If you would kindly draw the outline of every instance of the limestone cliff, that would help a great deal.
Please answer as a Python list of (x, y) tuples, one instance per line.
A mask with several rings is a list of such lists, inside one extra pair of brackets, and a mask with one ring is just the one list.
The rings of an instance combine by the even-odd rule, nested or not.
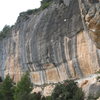
[[(86, 76), (93, 73), (98, 70), (100, 69), (100, 50), (96, 48), (95, 43), (99, 48), (100, 44), (100, 9), (99, 4), (100, 4), (99, 0), (94, 0), (98, 2), (96, 2), (92, 4), (88, 1), (93, 1), (91, 0), (64, 0), (62, 3), (61, 0), (54, 0), (54, 2), (47, 8), (36, 13), (34, 13), (30, 15), (26, 15), (20, 14), (16, 23), (12, 29), (12, 32), (10, 36), (0, 40), (0, 74), (2, 77), (9, 73), (14, 80), (17, 81), (19, 80), (21, 75), (26, 71), (29, 70), (31, 78), (34, 84), (36, 84), (40, 85), (46, 83), (51, 83), (65, 80), (71, 78), (77, 78)], [(95, 10), (94, 14), (91, 19), (88, 23), (88, 19), (92, 16), (89, 16), (89, 11), (90, 13), (93, 6)], [(92, 27), (92, 20), (94, 19), (95, 23)], [(91, 36), (96, 38), (92, 41)], [(84, 10), (86, 14), (83, 13)], [(94, 30), (95, 27), (95, 32)]]

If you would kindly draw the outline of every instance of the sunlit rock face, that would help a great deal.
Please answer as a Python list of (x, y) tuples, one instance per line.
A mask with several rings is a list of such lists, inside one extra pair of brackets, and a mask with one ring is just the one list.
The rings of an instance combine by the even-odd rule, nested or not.
[(79, 0), (81, 1), (80, 5), (82, 14), (83, 20), (86, 26), (84, 26), (88, 31), (88, 33), (93, 42), (95, 43), (96, 47), (100, 49), (100, 0)]
[[(25, 71), (30, 71), (30, 76), (33, 83), (39, 85), (53, 83), (65, 80), (71, 78), (77, 78), (86, 76), (91, 74), (95, 72), (100, 69), (100, 50), (96, 48), (95, 44), (90, 40), (92, 39), (88, 37), (87, 32), (85, 32), (84, 26), (82, 19), (81, 8), (80, 10), (81, 5), (79, 4), (78, 0), (64, 0), (64, 3), (59, 0), (59, 2), (55, 2), (50, 5), (49, 7), (44, 10), (43, 10), (31, 15), (21, 15), (19, 16), (17, 21), (12, 30), (11, 36), (7, 37), (2, 40), (0, 40), (0, 75), (3, 77), (9, 73), (13, 80), (17, 82)], [(89, 27), (89, 31), (91, 31), (90, 29)]]

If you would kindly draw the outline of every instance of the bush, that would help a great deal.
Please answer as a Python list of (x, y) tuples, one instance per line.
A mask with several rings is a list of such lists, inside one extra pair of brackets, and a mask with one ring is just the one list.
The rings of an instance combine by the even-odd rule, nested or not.
[(47, 3), (43, 3), (45, 4), (41, 5), (41, 9), (44, 10), (46, 8), (48, 8), (51, 3), (51, 2)]
[(0, 38), (5, 38), (9, 33), (10, 35), (11, 29), (12, 28), (8, 25), (5, 25), (3, 29), (0, 33)]
[(59, 83), (55, 88), (52, 94), (52, 96), (53, 100), (84, 100), (84, 92), (83, 94), (82, 89), (78, 88), (77, 84), (73, 81), (71, 80), (67, 80), (69, 81), (65, 81), (63, 84)]
[(41, 9), (39, 8), (37, 9), (31, 9), (24, 12), (22, 12), (18, 15), (22, 17), (23, 21), (25, 21), (29, 19), (30, 17), (28, 16), (36, 13)]
[(44, 9), (49, 7), (49, 6), (52, 2), (54, 0), (42, 0), (41, 3), (41, 9), (44, 10)]
[(27, 13), (29, 15), (31, 15), (33, 12), (33, 10), (27, 10), (26, 14)]

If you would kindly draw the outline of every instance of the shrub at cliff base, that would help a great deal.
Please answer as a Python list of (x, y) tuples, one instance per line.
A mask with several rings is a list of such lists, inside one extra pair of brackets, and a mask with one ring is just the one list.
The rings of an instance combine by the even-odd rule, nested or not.
[(4, 82), (0, 84), (0, 100), (13, 100), (13, 96), (14, 88), (13, 86), (14, 84), (12, 80), (9, 75), (7, 75), (4, 81), (2, 81)]
[(69, 81), (65, 81), (63, 84), (59, 83), (55, 88), (52, 94), (52, 99), (55, 100), (84, 100), (84, 93), (83, 93), (81, 88), (79, 88), (75, 82), (71, 80), (67, 80)]

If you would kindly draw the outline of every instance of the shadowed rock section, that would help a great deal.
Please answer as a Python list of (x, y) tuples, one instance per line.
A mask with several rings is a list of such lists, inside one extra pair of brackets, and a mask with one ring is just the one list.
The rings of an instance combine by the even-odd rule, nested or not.
[(84, 33), (84, 26), (83, 22), (81, 18), (81, 14), (78, 0), (64, 0), (64, 3), (54, 2), (50, 5), (50, 7), (42, 11), (40, 11), (35, 14), (24, 16), (20, 15), (15, 25), (12, 30), (12, 35), (11, 37), (7, 37), (0, 41), (0, 73), (2, 77), (9, 73), (14, 80), (18, 81), (23, 73), (24, 72), (28, 70), (29, 72), (30, 70), (30, 76), (34, 84), (38, 84), (39, 85), (47, 83), (47, 84), (62, 81), (71, 78), (77, 78), (86, 76), (100, 69), (100, 50), (98, 50), (92, 42), (87, 33)]

